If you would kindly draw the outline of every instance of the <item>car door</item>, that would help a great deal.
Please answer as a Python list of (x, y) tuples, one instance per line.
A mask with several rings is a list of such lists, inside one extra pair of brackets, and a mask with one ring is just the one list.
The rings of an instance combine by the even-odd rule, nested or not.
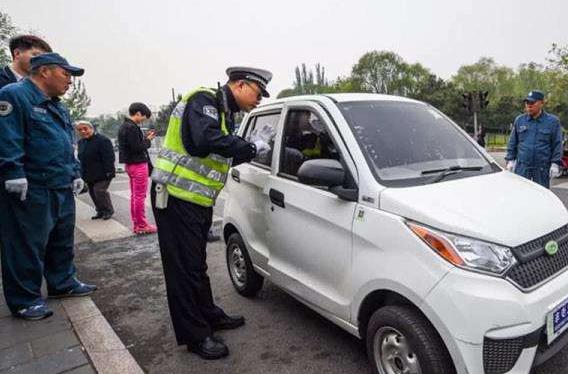
[(225, 207), (235, 216), (231, 218), (238, 226), (240, 232), (247, 244), (253, 263), (265, 268), (268, 256), (266, 237), (267, 226), (266, 225), (265, 212), (267, 208), (268, 196), (263, 192), (267, 179), (271, 172), (274, 140), (279, 125), (281, 108), (258, 112), (249, 116), (242, 134), (245, 139), (252, 142), (260, 139), (269, 144), (270, 149), (259, 154), (249, 163), (244, 163), (232, 168), (229, 173), (230, 182), (228, 184), (226, 191), (232, 197), (228, 200), (228, 204), (236, 204), (237, 206)]
[[(278, 157), (274, 163), (278, 169), (268, 177), (265, 193), (269, 196), (267, 214), (267, 238), (270, 250), (269, 267), (273, 281), (305, 301), (343, 319), (349, 319), (349, 298), (352, 246), (352, 225), (356, 203), (343, 200), (325, 188), (320, 188), (300, 183), (297, 177), (298, 169), (305, 160), (320, 158), (331, 158), (344, 161), (343, 155), (348, 155), (339, 135), (328, 115), (320, 106), (312, 102), (301, 102), (287, 105), (285, 117), (279, 138)], [(352, 169), (347, 174), (356, 175)]]

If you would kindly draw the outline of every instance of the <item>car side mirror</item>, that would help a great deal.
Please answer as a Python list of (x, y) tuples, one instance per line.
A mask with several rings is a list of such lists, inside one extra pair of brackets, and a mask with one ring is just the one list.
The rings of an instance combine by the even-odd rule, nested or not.
[(300, 182), (310, 185), (329, 187), (340, 185), (344, 182), (345, 174), (343, 167), (339, 161), (332, 159), (315, 159), (306, 161), (299, 167), (297, 174)]
[(299, 181), (306, 184), (316, 186), (328, 187), (332, 193), (336, 194), (340, 198), (347, 201), (358, 201), (358, 188), (351, 189), (343, 188), (342, 186), (345, 181), (345, 172), (342, 165), (339, 161), (332, 159), (315, 159), (306, 161), (299, 167), (297, 174)]

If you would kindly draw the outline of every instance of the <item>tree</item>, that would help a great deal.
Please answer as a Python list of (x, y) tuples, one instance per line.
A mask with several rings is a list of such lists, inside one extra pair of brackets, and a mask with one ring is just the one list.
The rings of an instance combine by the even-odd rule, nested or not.
[(111, 138), (116, 138), (120, 126), (125, 115), (125, 112), (118, 112), (114, 115), (103, 114), (90, 119), (90, 120), (96, 128), (98, 132), (103, 134)]
[(276, 98), (280, 98), (298, 95), (305, 95), (337, 92), (333, 83), (330, 83), (325, 74), (325, 69), (321, 64), (317, 63), (315, 66), (315, 74), (312, 69), (308, 69), (305, 63), (303, 63), (295, 68), (295, 79), (293, 83), (293, 88), (288, 88), (281, 91)]
[(352, 76), (356, 81), (360, 82), (361, 88), (365, 91), (374, 93), (389, 94), (400, 94), (404, 74), (406, 69), (406, 65), (402, 58), (394, 52), (386, 51), (373, 51), (365, 54), (360, 58), (357, 64), (352, 67)]
[(157, 132), (157, 135), (164, 135), (166, 132), (168, 127), (170, 115), (176, 106), (183, 97), (179, 94), (176, 99), (171, 101), (166, 105), (162, 106), (156, 116), (155, 124), (155, 128)]
[(11, 62), (11, 57), (8, 46), (8, 42), (11, 37), (15, 35), (18, 31), (17, 27), (13, 24), (11, 19), (9, 15), (0, 11), (0, 66), (5, 66)]
[(89, 105), (90, 107), (91, 100), (89, 96), (87, 95), (85, 86), (81, 80), (76, 77), (73, 81), (71, 88), (68, 92), (63, 98), (63, 101), (69, 110), (72, 120), (75, 121), (82, 118), (86, 115)]

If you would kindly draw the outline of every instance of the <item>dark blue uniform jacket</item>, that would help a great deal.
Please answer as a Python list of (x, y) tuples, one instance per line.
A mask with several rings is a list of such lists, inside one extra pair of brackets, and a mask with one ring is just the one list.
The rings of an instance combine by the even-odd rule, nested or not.
[(543, 111), (538, 118), (533, 118), (528, 114), (521, 115), (516, 118), (507, 149), (506, 160), (517, 160), (517, 164), (527, 167), (540, 168), (549, 168), (551, 163), (555, 163), (560, 164), (562, 156), (562, 127), (559, 120), (556, 116), (550, 114)]
[(73, 130), (69, 113), (58, 98), (48, 98), (31, 80), (27, 78), (19, 82), (0, 89), (0, 181), (2, 185), (7, 179), (27, 178), (30, 186), (35, 186), (53, 189), (70, 187), (74, 179), (80, 177), (80, 165), (74, 155), (73, 140)]

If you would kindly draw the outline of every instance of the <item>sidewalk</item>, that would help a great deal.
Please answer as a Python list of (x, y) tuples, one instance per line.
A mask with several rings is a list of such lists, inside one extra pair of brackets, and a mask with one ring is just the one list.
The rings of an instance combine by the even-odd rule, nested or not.
[(0, 373), (62, 373), (85, 374), (96, 373), (72, 326), (70, 319), (61, 301), (50, 301), (49, 305), (54, 312), (54, 316), (41, 321), (31, 322), (20, 320), (12, 317), (2, 296), (0, 300)]
[(70, 374), (117, 373), (139, 374), (143, 372), (92, 301), (90, 297), (74, 298), (59, 300), (48, 300), (48, 304), (55, 314), (51, 317), (38, 321), (25, 321), (12, 317), (6, 305), (0, 283), (0, 355), (0, 374), (51, 374), (66, 373)]

